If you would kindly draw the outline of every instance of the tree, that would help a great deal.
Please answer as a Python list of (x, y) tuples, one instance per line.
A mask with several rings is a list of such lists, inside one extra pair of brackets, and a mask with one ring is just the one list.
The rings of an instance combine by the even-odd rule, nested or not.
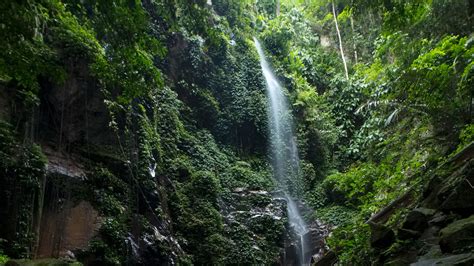
[(334, 20), (336, 30), (338, 38), (340, 51), (342, 60), (343, 62), (345, 74), (346, 79), (349, 80), (349, 78), (347, 64), (344, 53), (341, 35), (340, 32), (337, 20), (337, 17), (335, 9), (334, 1), (331, 1), (332, 9)]

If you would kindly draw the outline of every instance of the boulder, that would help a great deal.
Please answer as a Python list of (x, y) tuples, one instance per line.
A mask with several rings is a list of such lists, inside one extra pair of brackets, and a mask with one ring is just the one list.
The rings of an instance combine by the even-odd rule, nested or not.
[(315, 262), (314, 263), (313, 265), (318, 266), (330, 266), (335, 265), (337, 261), (337, 257), (335, 253), (331, 250), (330, 250), (327, 252)]
[(298, 259), (299, 249), (297, 244), (295, 243), (287, 243), (283, 252), (284, 254), (279, 258), (281, 259), (280, 264), (283, 265), (298, 265)]
[(474, 160), (472, 160), (467, 163), (458, 171), (453, 174), (439, 192), (437, 196), (440, 203), (440, 210), (447, 211), (453, 211), (460, 214), (465, 215), (470, 215), (474, 214)]
[(428, 221), (429, 225), (444, 227), (455, 220), (457, 218), (456, 215), (448, 215), (444, 213), (440, 212), (438, 212)]
[(462, 219), (454, 222), (450, 224), (444, 228), (440, 231), (440, 246), (443, 253), (459, 253), (467, 250), (471, 252), (474, 248), (474, 214), (468, 218)]
[(389, 228), (381, 224), (375, 223), (370, 223), (371, 233), (370, 243), (373, 248), (384, 249), (389, 247), (395, 240), (395, 235), (392, 229)]
[(423, 232), (427, 226), (428, 224), (428, 220), (434, 215), (436, 211), (432, 209), (424, 208), (416, 208), (409, 212), (402, 226), (403, 229), (419, 232)]

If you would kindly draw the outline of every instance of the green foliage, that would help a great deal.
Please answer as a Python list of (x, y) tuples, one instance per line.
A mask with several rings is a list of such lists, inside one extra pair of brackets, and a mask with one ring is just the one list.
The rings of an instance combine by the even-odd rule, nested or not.
[[(74, 189), (77, 198), (81, 200), (86, 200), (92, 203), (95, 208), (99, 211), (100, 216), (104, 218), (96, 236), (91, 241), (86, 249), (77, 254), (78, 258), (81, 262), (88, 263), (92, 260), (105, 265), (118, 265), (128, 260), (130, 254), (127, 253), (126, 237), (130, 229), (129, 224), (129, 216), (132, 210), (131, 198), (132, 188), (127, 182), (116, 176), (107, 168), (103, 165), (96, 165), (91, 170), (83, 184)], [(96, 164), (93, 162), (88, 163), (92, 166)], [(143, 226), (141, 223), (136, 226)]]
[(283, 56), (289, 53), (290, 45), (290, 41), (295, 33), (291, 24), (290, 20), (282, 16), (270, 21), (267, 25), (265, 29), (262, 33), (262, 38), (266, 48), (274, 55), (279, 56)]
[(472, 56), (474, 53), (474, 46), (467, 45), (467, 38), (461, 38), (454, 36), (447, 36), (438, 43), (435, 47), (424, 53), (414, 60), (411, 66), (410, 77), (416, 77), (414, 85), (407, 87), (407, 100), (416, 104), (424, 104), (430, 113), (438, 115), (441, 110), (448, 113), (446, 115), (453, 119), (457, 116), (462, 115), (462, 111), (467, 112), (467, 108), (470, 106), (469, 97), (472, 93), (472, 87), (466, 87), (467, 83), (461, 84), (464, 80), (472, 80)]
[(341, 150), (337, 151), (342, 163), (350, 163), (350, 155), (343, 149), (347, 147), (354, 135), (361, 126), (362, 118), (360, 114), (356, 112), (357, 108), (363, 103), (364, 96), (361, 92), (362, 87), (360, 83), (352, 82), (348, 84), (348, 83), (343, 80), (341, 76), (337, 76), (331, 81), (333, 89), (328, 96), (328, 100), (335, 103), (332, 106), (332, 112), (335, 118), (335, 124), (341, 129), (341, 134), (339, 137), (337, 145)]
[(356, 210), (344, 206), (336, 205), (326, 207), (317, 209), (313, 215), (315, 218), (333, 226), (340, 227), (350, 226), (354, 222), (354, 218), (357, 214)]
[(9, 259), (10, 258), (6, 255), (2, 254), (0, 254), (0, 264), (5, 264)]
[[(0, 4), (0, 36), (3, 46), (0, 52), (0, 86), (14, 91), (15, 97), (30, 114), (40, 102), (39, 92), (51, 83), (58, 86), (66, 85), (79, 66), (87, 66), (90, 80), (103, 92), (112, 127), (120, 145), (120, 156), (115, 156), (127, 171), (121, 171), (94, 161), (83, 192), (106, 218), (97, 238), (91, 243), (88, 252), (96, 256), (102, 264), (113, 265), (127, 262), (125, 242), (130, 214), (145, 215), (166, 219), (170, 216), (173, 229), (187, 254), (181, 258), (183, 264), (271, 264), (278, 255), (285, 221), (262, 215), (247, 224), (224, 221), (223, 211), (236, 205), (231, 201), (235, 190), (272, 190), (275, 186), (265, 154), (267, 150), (267, 102), (260, 67), (251, 37), (255, 35), (261, 40), (288, 96), (297, 131), (301, 171), (292, 181), (316, 211), (315, 216), (338, 227), (329, 242), (343, 263), (361, 264), (372, 255), (368, 243), (365, 219), (422, 179), (420, 172), (444, 156), (443, 151), (460, 150), (472, 141), (473, 49), (471, 7), (468, 1), (356, 0), (281, 1), (281, 13), (276, 16), (276, 0), (256, 1), (214, 0), (210, 7), (205, 0), (147, 1), (133, 0), (105, 1), (41, 0), (37, 1), (5, 1)], [(1, 224), (16, 225), (5, 245), (5, 253), (16, 258), (28, 254), (34, 236), (31, 232), (32, 213), (23, 210), (35, 209), (33, 196), (38, 195), (46, 161), (39, 147), (16, 135), (27, 127), (13, 116), (11, 124), (0, 122), (0, 161), (2, 196), (21, 195), (16, 208), (1, 206), (14, 217)], [(334, 2), (344, 50), (349, 63), (350, 79), (344, 77), (331, 7)], [(262, 208), (269, 204), (269, 196), (257, 194), (238, 204)], [(157, 243), (162, 254), (169, 254), (171, 247)], [(143, 221), (144, 231), (151, 232), (151, 226)]]
[(333, 235), (328, 239), (328, 244), (337, 254), (339, 262), (345, 264), (350, 264), (363, 265), (370, 260), (372, 253), (369, 243), (370, 231), (369, 226), (363, 220), (359, 220), (355, 223), (348, 226), (339, 227), (332, 232)]
[(172, 214), (175, 219), (176, 229), (183, 237), (185, 236), (188, 243), (184, 248), (193, 256), (192, 259), (194, 263), (202, 264), (207, 262), (211, 259), (213, 263), (217, 263), (223, 259), (222, 248), (227, 240), (222, 236), (223, 224), (222, 218), (217, 209), (218, 184), (213, 174), (208, 172), (198, 172), (192, 176), (190, 182), (180, 186), (172, 197), (172, 202), (171, 206)]
[(26, 142), (22, 144), (15, 134), (12, 126), (4, 121), (0, 119), (0, 155), (2, 159), (0, 165), (0, 180), (1, 188), (0, 193), (4, 196), (4, 200), (0, 205), (0, 209), (4, 218), (1, 223), (2, 231), (2, 237), (5, 241), (0, 242), (0, 249), (4, 250), (6, 254), (12, 257), (24, 257), (31, 252), (35, 237), (32, 227), (35, 213), (24, 210), (34, 210), (39, 207), (35, 204), (42, 188), (41, 186), (45, 173), (46, 158), (38, 145)]
[[(156, 158), (155, 160), (161, 159), (165, 163), (177, 156), (178, 146), (181, 138), (185, 135), (183, 123), (180, 119), (180, 113), (182, 110), (182, 103), (177, 98), (177, 94), (166, 86), (164, 89), (157, 92), (157, 94), (152, 96), (152, 109), (154, 113), (152, 120), (152, 126), (156, 128), (157, 133), (152, 134), (159, 136), (160, 143), (160, 147), (156, 147), (162, 154), (162, 158)], [(160, 170), (165, 171), (165, 168)]]
[[(346, 56), (351, 64), (351, 54), (357, 49), (360, 64), (352, 66), (352, 75), (348, 83), (336, 75), (322, 83), (330, 90), (325, 98), (332, 106), (331, 114), (340, 130), (334, 149), (335, 164), (342, 171), (330, 175), (306, 193), (306, 198), (311, 205), (317, 208), (317, 216), (336, 224), (342, 222), (329, 241), (330, 246), (335, 250), (341, 263), (363, 264), (374, 256), (369, 245), (366, 221), (370, 214), (375, 213), (410, 187), (418, 188), (424, 171), (436, 163), (457, 145), (459, 150), (471, 141), (470, 137), (472, 81), (472, 44), (463, 24), (470, 20), (466, 12), (468, 1), (351, 1), (335, 1)], [(322, 27), (317, 31), (330, 37), (336, 44), (334, 31), (326, 0), (311, 4), (301, 3), (315, 19), (315, 26)], [(338, 208), (351, 208), (353, 219), (339, 219), (338, 212), (345, 213)], [(297, 107), (303, 106), (310, 93), (300, 93), (296, 98)], [(295, 71), (306, 68), (297, 60), (291, 59), (288, 66)], [(318, 80), (307, 74), (306, 79), (312, 85)], [(377, 27), (377, 21), (382, 21), (383, 27)], [(334, 72), (341, 73), (341, 69), (336, 67)], [(316, 83), (319, 90), (323, 87)]]
[(86, 196), (97, 208), (103, 215), (115, 216), (124, 213), (127, 202), (127, 198), (129, 195), (129, 189), (128, 184), (111, 173), (107, 168), (101, 167), (96, 167), (88, 177), (87, 182), (89, 192)]
[(50, 75), (52, 79), (59, 82), (64, 80), (64, 72), (57, 60), (57, 53), (47, 43), (49, 36), (44, 36), (45, 32), (44, 28), (47, 23), (53, 22), (51, 15), (58, 11), (63, 14), (63, 7), (59, 2), (51, 3), (47, 1), (42, 1), (33, 3), (29, 1), (21, 3), (11, 2), (4, 2), (0, 4), (1, 16), (2, 21), (0, 35), (4, 44), (0, 52), (0, 81), (5, 82), (11, 82), (19, 87), (19, 92), (27, 106), (38, 104), (38, 99), (36, 95), (39, 89), (38, 77), (41, 75)]
[(192, 190), (197, 191), (203, 195), (199, 198), (195, 198), (192, 200), (201, 200), (209, 202), (213, 204), (213, 205), (217, 204), (216, 200), (218, 196), (219, 189), (219, 183), (215, 176), (211, 173), (207, 172), (197, 172), (192, 176), (189, 184), (192, 188)]
[(227, 234), (233, 236), (230, 248), (231, 251), (227, 253), (225, 261), (228, 264), (243, 264), (247, 265), (258, 264), (263, 264), (265, 261), (261, 258), (265, 258), (266, 255), (271, 256), (271, 254), (266, 254), (261, 251), (263, 250), (256, 250), (254, 244), (253, 238), (251, 234), (248, 230), (244, 225), (237, 225), (229, 228)]
[[(328, 199), (326, 206), (321, 207), (320, 201), (309, 201), (317, 206), (316, 217), (341, 225), (334, 233), (329, 242), (332, 248), (338, 252), (341, 262), (356, 260), (369, 260), (373, 254), (370, 248), (364, 227), (366, 227), (365, 221), (373, 214), (404, 193), (410, 188), (419, 189), (422, 185), (424, 169), (440, 159), (438, 144), (432, 142), (427, 134), (428, 130), (422, 123), (415, 124), (412, 120), (398, 123), (396, 132), (376, 147), (369, 149), (377, 152), (371, 156), (368, 162), (352, 165), (346, 172), (329, 175), (322, 183), (317, 195), (312, 195), (314, 199)], [(412, 132), (406, 133), (408, 123)]]
[(258, 12), (269, 16), (272, 18), (276, 17), (275, 16), (276, 10), (276, 0), (262, 0), (256, 2), (256, 6), (258, 10)]
[[(193, 263), (208, 263), (211, 257), (212, 262), (218, 264), (234, 263), (238, 261), (246, 262), (241, 255), (234, 259), (224, 254), (247, 254), (249, 261), (260, 261), (264, 258), (271, 260), (262, 250), (255, 250), (250, 242), (246, 237), (250, 237), (248, 228), (239, 232), (247, 236), (231, 233), (227, 230), (233, 230), (224, 225), (220, 211), (222, 206), (234, 206), (241, 204), (248, 206), (265, 206), (268, 202), (268, 196), (260, 196), (250, 197), (248, 202), (233, 203), (231, 194), (236, 188), (259, 189), (269, 189), (274, 186), (267, 164), (259, 158), (249, 158), (245, 161), (241, 160), (232, 153), (223, 149), (216, 144), (212, 136), (207, 131), (195, 132), (194, 136), (187, 135), (182, 146), (184, 154), (174, 161), (172, 166), (178, 181), (176, 191), (170, 197), (170, 208), (174, 226), (182, 240), (186, 238), (186, 244), (182, 246), (190, 255)], [(259, 246), (267, 252), (275, 253), (274, 235), (278, 232), (268, 232), (268, 240), (263, 240)], [(235, 245), (237, 241), (249, 241), (245, 246)], [(267, 236), (266, 232), (260, 231), (262, 235)]]
[(270, 215), (262, 215), (252, 219), (249, 225), (249, 229), (253, 232), (259, 235), (263, 235), (270, 245), (276, 243), (281, 243), (283, 239), (281, 239), (282, 235), (281, 232), (285, 225), (283, 220), (275, 221), (274, 217)]
[(221, 16), (225, 16), (229, 23), (232, 28), (237, 30), (241, 30), (245, 29), (247, 31), (246, 27), (249, 25), (252, 18), (248, 15), (247, 11), (250, 7), (252, 3), (248, 0), (217, 0), (212, 2), (214, 10)]
[[(119, 265), (121, 260), (120, 254), (115, 251), (111, 248), (110, 248), (108, 244), (101, 240), (92, 240), (89, 246), (87, 251), (89, 255), (90, 254), (94, 255), (99, 260), (101, 264), (106, 265)], [(81, 259), (81, 256), (78, 257)]]
[(102, 239), (107, 242), (113, 244), (110, 247), (114, 249), (117, 253), (115, 254), (120, 254), (120, 250), (123, 248), (124, 238), (126, 232), (124, 227), (124, 223), (121, 221), (116, 220), (118, 219), (112, 219), (110, 218), (105, 220), (101, 227), (99, 232), (101, 236)]
[[(125, 1), (113, 4), (84, 2), (80, 4), (68, 5), (60, 1), (46, 1), (33, 2), (29, 1), (20, 4), (16, 3), (2, 3), (2, 19), (7, 24), (2, 24), (2, 37), (5, 41), (6, 46), (0, 55), (0, 76), (2, 81), (12, 82), (20, 88), (20, 92), (27, 104), (37, 104), (37, 94), (39, 90), (38, 78), (47, 77), (57, 83), (62, 83), (66, 78), (65, 69), (72, 67), (74, 61), (84, 59), (90, 62), (90, 67), (94, 74), (110, 92), (120, 89), (121, 93), (118, 97), (119, 103), (128, 103), (135, 97), (146, 94), (145, 88), (162, 86), (161, 72), (154, 66), (154, 57), (163, 57), (166, 51), (157, 39), (151, 37), (149, 33), (149, 21), (145, 10), (138, 1), (131, 6)], [(86, 16), (86, 10), (94, 11), (93, 16)]]
[(223, 176), (222, 182), (225, 184), (226, 188), (232, 190), (236, 188), (244, 188), (252, 190), (269, 189), (273, 187), (273, 182), (271, 176), (271, 174), (268, 170), (263, 164), (259, 167), (255, 165), (252, 168), (252, 165), (246, 162), (242, 161), (237, 161), (229, 170), (228, 174)]
[(326, 195), (326, 191), (324, 187), (320, 184), (316, 185), (312, 190), (307, 191), (306, 196), (305, 194), (305, 199), (312, 207), (317, 209), (322, 208), (328, 204), (328, 196)]
[(474, 141), (474, 124), (468, 124), (462, 129), (459, 136), (460, 142), (455, 152), (453, 153), (456, 153), (460, 151), (465, 147)]
[(335, 193), (344, 195), (347, 204), (355, 206), (362, 205), (360, 204), (371, 202), (375, 196), (373, 193), (373, 185), (375, 181), (381, 174), (376, 171), (378, 170), (374, 165), (368, 164), (364, 164), (359, 166), (353, 167), (350, 171), (343, 174), (339, 173), (333, 174), (327, 177), (324, 182), (328, 184), (333, 192)]
[(385, 14), (385, 20), (384, 26), (388, 28), (393, 28), (402, 29), (411, 25), (415, 25), (425, 18), (429, 13), (428, 13), (432, 1), (427, 0), (425, 1), (390, 1), (390, 3), (384, 6), (390, 11)]

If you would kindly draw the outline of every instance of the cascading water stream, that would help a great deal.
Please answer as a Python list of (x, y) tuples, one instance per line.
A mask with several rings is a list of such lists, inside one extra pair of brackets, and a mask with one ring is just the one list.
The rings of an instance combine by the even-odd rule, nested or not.
[(263, 50), (258, 40), (254, 38), (255, 45), (260, 58), (260, 62), (262, 70), (266, 83), (266, 87), (270, 108), (268, 113), (270, 133), (270, 143), (272, 159), (272, 164), (275, 178), (285, 192), (285, 197), (287, 201), (287, 209), (289, 222), (295, 234), (299, 237), (298, 241), (300, 245), (298, 255), (299, 265), (309, 265), (309, 258), (305, 258), (306, 253), (309, 249), (304, 237), (308, 232), (307, 226), (300, 214), (295, 202), (288, 193), (292, 189), (293, 179), (297, 177), (299, 170), (299, 160), (296, 139), (293, 129), (293, 121), (292, 116), (289, 110), (287, 101), (282, 88), (269, 65), (267, 61)]

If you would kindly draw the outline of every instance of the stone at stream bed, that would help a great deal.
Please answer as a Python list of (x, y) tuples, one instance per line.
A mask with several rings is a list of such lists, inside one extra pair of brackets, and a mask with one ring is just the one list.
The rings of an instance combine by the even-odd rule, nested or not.
[(458, 253), (466, 251), (470, 251), (474, 250), (474, 214), (468, 218), (456, 221), (450, 224), (444, 228), (440, 231), (440, 244), (441, 250), (445, 253)]
[[(237, 236), (235, 243), (235, 248), (246, 254), (255, 254), (266, 261), (269, 265), (273, 263), (278, 264), (280, 252), (283, 255), (285, 234), (285, 225), (287, 220), (286, 201), (283, 199), (275, 197), (270, 193), (264, 190), (251, 190), (244, 188), (234, 188), (220, 204), (221, 211), (224, 218), (224, 230), (228, 237)], [(250, 264), (252, 260), (245, 261)], [(286, 255), (291, 256), (291, 254)]]
[(464, 254), (455, 255), (440, 257), (441, 258), (426, 259), (420, 260), (414, 263), (410, 264), (412, 266), (425, 266), (440, 265), (444, 265), (449, 266), (447, 265), (466, 266), (470, 266), (474, 265), (474, 254), (472, 253), (466, 253)]
[(337, 257), (335, 253), (331, 250), (330, 250), (326, 253), (316, 261), (313, 265), (318, 266), (330, 266), (334, 265), (337, 261)]

